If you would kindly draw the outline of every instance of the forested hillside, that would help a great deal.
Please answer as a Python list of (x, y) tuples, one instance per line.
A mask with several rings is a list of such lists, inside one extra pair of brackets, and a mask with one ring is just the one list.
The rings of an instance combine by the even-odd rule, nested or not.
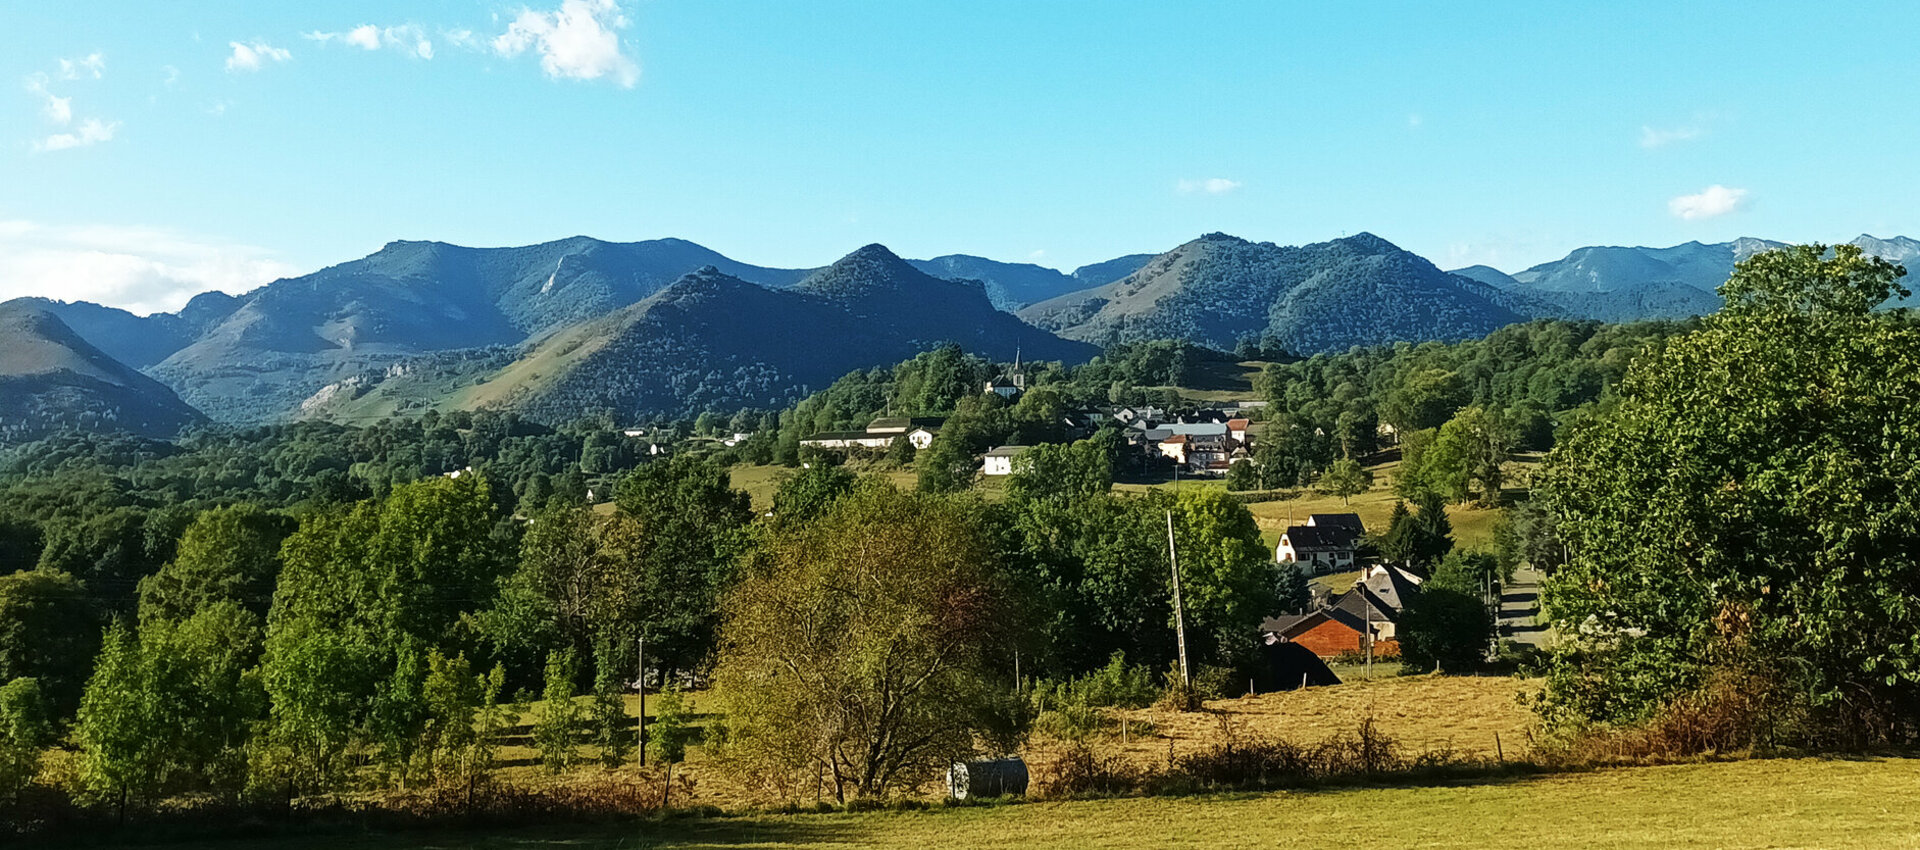
[(1557, 312), (1555, 308), (1438, 270), (1432, 264), (1369, 233), (1297, 248), (1250, 242), (1223, 234), (1210, 234), (1157, 257), (1123, 280), (1036, 304), (1021, 311), (1023, 318), (1071, 338), (1103, 343), (1174, 337), (1227, 351), (1244, 340), (1272, 336), (1286, 349), (1304, 354), (1403, 341), (1448, 340), (1479, 336), (1503, 325)]

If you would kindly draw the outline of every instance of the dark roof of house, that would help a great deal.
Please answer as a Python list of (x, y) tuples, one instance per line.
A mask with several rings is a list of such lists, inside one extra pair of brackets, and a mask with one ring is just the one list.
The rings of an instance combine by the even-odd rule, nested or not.
[[(1287, 614), (1264, 618), (1259, 631), (1289, 638), (1304, 632), (1324, 621), (1330, 621), (1356, 632), (1365, 632), (1367, 621), (1364, 613), (1357, 613), (1336, 607), (1323, 607), (1305, 613)], [(1376, 617), (1376, 621), (1391, 622), (1391, 618)]]
[(1396, 610), (1403, 609), (1407, 604), (1419, 591), (1419, 584), (1406, 572), (1400, 568), (1390, 565), (1374, 570), (1370, 570), (1360, 583), (1368, 592), (1383, 604)]
[(1356, 535), (1361, 535), (1365, 533), (1364, 524), (1358, 515), (1354, 513), (1341, 513), (1339, 514), (1312, 514), (1309, 518), (1309, 524), (1320, 528), (1339, 528), (1349, 530)]
[(930, 430), (936, 429), (944, 423), (945, 419), (941, 417), (887, 417), (873, 420), (867, 427), (867, 432), (893, 432), (904, 433), (918, 427), (924, 427)]
[(805, 438), (801, 442), (822, 441), (847, 441), (869, 439), (874, 437), (865, 431), (833, 431), (831, 432), (821, 432)]
[(1260, 630), (1267, 633), (1285, 634), (1296, 625), (1312, 617), (1318, 611), (1311, 611), (1304, 613), (1285, 614), (1263, 618)]
[(1014, 457), (1028, 450), (1029, 446), (1009, 445), (994, 448), (984, 454), (985, 457)]
[(1285, 538), (1295, 551), (1328, 550), (1350, 549), (1353, 545), (1353, 538), (1339, 529), (1302, 525), (1295, 525), (1287, 528), (1284, 533)]
[[(1328, 603), (1328, 610), (1340, 612), (1352, 621), (1364, 624), (1368, 620), (1392, 622), (1397, 621), (1400, 610), (1386, 604), (1362, 585), (1332, 598)], [(1368, 608), (1372, 608), (1372, 614), (1368, 613)]]

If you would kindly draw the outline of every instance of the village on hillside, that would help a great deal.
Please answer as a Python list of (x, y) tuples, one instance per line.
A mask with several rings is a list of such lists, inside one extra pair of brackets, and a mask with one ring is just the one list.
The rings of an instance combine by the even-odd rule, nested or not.
[[(1283, 526), (1272, 552), (1276, 570), (1289, 570), (1312, 580), (1308, 604), (1299, 610), (1277, 611), (1264, 618), (1254, 636), (1269, 672), (1259, 686), (1278, 691), (1340, 682), (1329, 665), (1370, 665), (1401, 659), (1396, 626), (1429, 577), (1428, 570), (1410, 561), (1395, 562), (1383, 557), (1369, 537), (1386, 529), (1368, 529), (1358, 513), (1313, 513)], [(1129, 452), (1159, 480), (1176, 484), (1182, 479), (1225, 479), (1237, 464), (1253, 464), (1269, 401), (1233, 400), (1212, 406), (1122, 405), (1080, 407), (1062, 415), (1061, 443), (1088, 438), (1104, 427), (1117, 427)], [(802, 439), (799, 444), (838, 463), (853, 459), (880, 459), (902, 443), (922, 453), (939, 438), (946, 416), (885, 416), (873, 419), (864, 430), (818, 432)], [(1538, 645), (1542, 638), (1534, 627), (1534, 597), (1527, 587), (1503, 602), (1503, 589), (1496, 580), (1486, 587), (1484, 600), (1499, 622), (1493, 639), (1516, 638)], [(1001, 444), (978, 457), (978, 474), (985, 479), (1003, 478), (1023, 469), (1020, 458), (1033, 446)], [(1028, 389), (1028, 375), (1016, 360), (980, 390), (1012, 402)], [(729, 447), (754, 436), (740, 431), (720, 440)], [(1378, 424), (1382, 441), (1394, 439), (1392, 425)]]

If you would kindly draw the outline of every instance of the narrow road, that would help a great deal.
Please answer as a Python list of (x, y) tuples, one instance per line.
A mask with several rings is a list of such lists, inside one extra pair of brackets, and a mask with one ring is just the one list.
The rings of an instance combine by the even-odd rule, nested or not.
[(1523, 568), (1516, 571), (1513, 582), (1503, 588), (1497, 619), (1499, 637), (1545, 649), (1551, 642), (1551, 633), (1544, 623), (1538, 621), (1540, 573), (1532, 568)]

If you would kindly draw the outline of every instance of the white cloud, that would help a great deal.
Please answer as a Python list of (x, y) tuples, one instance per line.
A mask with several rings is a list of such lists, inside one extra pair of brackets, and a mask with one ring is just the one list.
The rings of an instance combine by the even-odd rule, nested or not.
[(229, 72), (243, 71), (248, 72), (258, 71), (268, 63), (289, 61), (292, 57), (290, 51), (258, 41), (243, 43), (237, 42), (229, 42), (232, 51), (225, 63), (225, 69)]
[(344, 39), (347, 43), (360, 47), (366, 50), (377, 50), (380, 46), (380, 38), (378, 28), (372, 25), (363, 25), (352, 30), (345, 34)]
[(1691, 141), (1699, 138), (1705, 134), (1704, 128), (1691, 125), (1671, 128), (1658, 128), (1647, 126), (1641, 127), (1640, 146), (1647, 149), (1655, 149), (1681, 142)]
[(111, 140), (120, 127), (120, 123), (89, 116), (74, 126), (75, 114), (72, 97), (57, 95), (48, 88), (57, 80), (68, 81), (86, 78), (97, 79), (104, 75), (104, 56), (97, 52), (80, 59), (58, 59), (58, 69), (52, 76), (45, 72), (36, 72), (26, 77), (24, 85), (27, 91), (40, 101), (42, 115), (52, 128), (73, 128), (55, 131), (31, 144), (34, 152), (49, 152), (88, 146)]
[(81, 58), (72, 60), (66, 59), (58, 59), (59, 71), (59, 78), (65, 80), (75, 80), (84, 76), (98, 79), (103, 76), (105, 64), (104, 55), (98, 51)]
[(180, 72), (177, 67), (170, 65), (165, 65), (162, 69), (165, 75), (163, 81), (163, 85), (169, 89), (173, 89), (177, 84), (180, 78)]
[(638, 63), (624, 52), (618, 31), (630, 25), (615, 0), (564, 0), (558, 10), (547, 12), (524, 9), (492, 43), (493, 51), (502, 56), (513, 57), (532, 49), (540, 54), (542, 68), (548, 76), (558, 79), (596, 80), (605, 77), (623, 87), (632, 88), (641, 75)]
[(1424, 121), (1423, 117), (1417, 113), (1408, 114), (1407, 121), (1407, 126), (1411, 129), (1418, 129), (1423, 125)]
[(194, 295), (211, 289), (237, 294), (299, 271), (276, 258), (266, 249), (188, 236), (163, 228), (108, 226), (59, 227), (17, 220), (0, 222), (0, 300), (24, 296), (93, 301), (142, 313), (176, 310)]
[(1211, 195), (1222, 195), (1241, 188), (1243, 184), (1238, 181), (1218, 177), (1201, 179), (1181, 179), (1176, 182), (1176, 191), (1182, 194), (1204, 193)]
[(1714, 184), (1695, 194), (1678, 196), (1668, 202), (1670, 213), (1684, 220), (1694, 220), (1712, 218), (1733, 212), (1744, 206), (1749, 193), (1743, 189)]
[(370, 24), (364, 24), (348, 30), (335, 32), (317, 31), (306, 33), (305, 38), (324, 44), (335, 40), (368, 51), (375, 51), (383, 48), (395, 49), (420, 59), (432, 59), (434, 55), (434, 45), (421, 28), (410, 24), (385, 28)]
[(88, 146), (111, 140), (120, 127), (120, 122), (106, 122), (93, 118), (88, 118), (80, 122), (75, 132), (55, 133), (34, 144), (34, 151), (39, 152), (48, 152)]
[(43, 108), (43, 112), (49, 120), (56, 124), (64, 126), (70, 123), (72, 119), (71, 98), (64, 98), (48, 95)]
[(28, 92), (42, 100), (42, 113), (48, 121), (59, 126), (65, 126), (72, 121), (71, 97), (59, 97), (50, 92), (46, 87), (49, 80), (45, 73), (35, 73), (27, 77), (25, 85)]

